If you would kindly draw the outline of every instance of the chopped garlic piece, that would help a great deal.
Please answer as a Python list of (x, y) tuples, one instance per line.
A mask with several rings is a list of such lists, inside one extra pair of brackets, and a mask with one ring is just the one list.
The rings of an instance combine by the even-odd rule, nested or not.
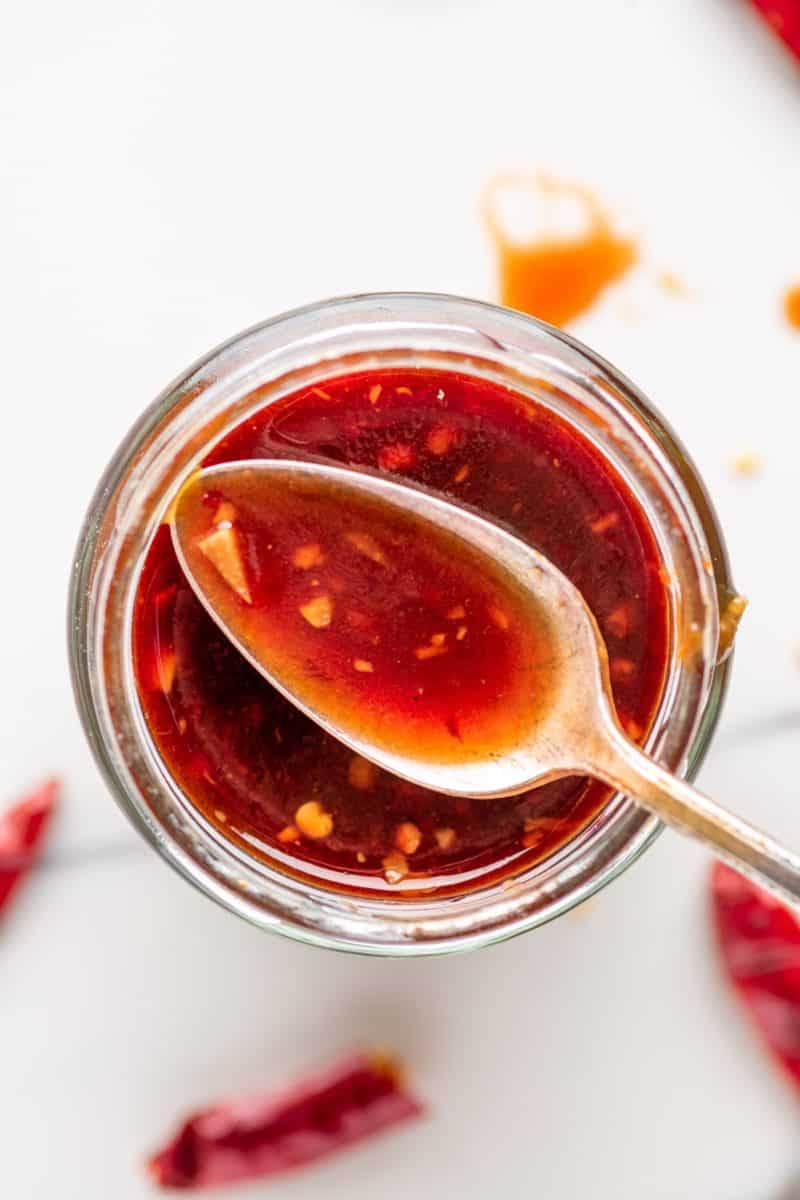
[(415, 648), (414, 655), (418, 660), (423, 661), (441, 656), (448, 652), (448, 647), (440, 645), (424, 645)]
[(237, 518), (238, 514), (234, 505), (229, 501), (222, 501), (219, 505), (214, 515), (213, 523), (218, 526), (225, 523), (233, 523)]
[(590, 529), (597, 534), (602, 534), (615, 527), (619, 521), (619, 513), (612, 511), (590, 522)]
[(373, 763), (359, 755), (353, 755), (348, 766), (348, 783), (359, 790), (369, 790), (373, 787), (378, 775), (378, 768)]
[(413, 855), (419, 847), (422, 840), (422, 834), (419, 828), (413, 822), (403, 822), (396, 827), (394, 837), (395, 845), (400, 852), (405, 855)]
[(295, 566), (301, 569), (306, 570), (321, 565), (324, 561), (324, 556), (319, 543), (309, 543), (296, 548), (292, 555), (292, 561)]
[(299, 611), (305, 620), (312, 626), (319, 629), (329, 627), (332, 621), (333, 613), (333, 602), (327, 594), (323, 594), (314, 597), (299, 607)]
[(328, 837), (332, 831), (334, 823), (332, 815), (321, 807), (320, 802), (312, 800), (304, 803), (295, 811), (295, 824), (302, 834), (313, 839), (322, 839)]
[(510, 624), (509, 619), (505, 612), (495, 605), (489, 606), (488, 614), (492, 622), (499, 628), (504, 631), (508, 631)]
[(407, 860), (403, 854), (399, 852), (392, 852), (383, 859), (384, 877), (387, 883), (392, 884), (399, 883), (408, 873), (409, 868)]
[(447, 827), (434, 830), (434, 837), (440, 850), (446, 851), (451, 848), (455, 841), (456, 834), (454, 829)]
[(385, 553), (378, 542), (368, 533), (361, 531), (349, 531), (344, 534), (344, 539), (360, 553), (379, 565), (386, 565), (387, 561)]
[(247, 580), (246, 573), (236, 532), (232, 526), (224, 525), (197, 541), (197, 548), (209, 560), (232, 590), (249, 605), (253, 602)]
[(437, 426), (428, 433), (426, 440), (426, 446), (430, 453), (436, 456), (441, 456), (447, 453), (451, 449), (455, 442), (456, 436), (455, 431), (451, 427), (443, 426)]

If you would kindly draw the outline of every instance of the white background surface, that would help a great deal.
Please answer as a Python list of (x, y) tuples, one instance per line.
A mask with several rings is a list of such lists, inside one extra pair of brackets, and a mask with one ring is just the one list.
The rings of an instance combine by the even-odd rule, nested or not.
[[(73, 542), (96, 479), (126, 428), (167, 380), (217, 341), (262, 317), (329, 294), (408, 287), (493, 296), (492, 261), (477, 214), (480, 187), (496, 168), (543, 168), (591, 184), (644, 246), (646, 264), (574, 330), (627, 372), (662, 406), (695, 455), (722, 514), (740, 587), (751, 597), (725, 720), (703, 775), (704, 787), (800, 844), (797, 771), (800, 677), (791, 655), (799, 640), (800, 342), (779, 317), (780, 289), (800, 276), (800, 77), (789, 57), (739, 0), (548, 0), (321, 0), (31, 3), (6, 16), (0, 52), (0, 307), (3, 365), (0, 797), (9, 799), (48, 770), (64, 774), (66, 797), (48, 857), (0, 932), (0, 1194), (14, 1200), (132, 1200), (150, 1195), (141, 1160), (186, 1109), (233, 1091), (262, 1088), (358, 1043), (385, 1042), (404, 1053), (431, 1119), (268, 1189), (286, 1200), (500, 1195), (627, 1200), (770, 1200), (800, 1167), (796, 1100), (768, 1065), (717, 974), (705, 918), (707, 855), (669, 835), (584, 913), (486, 953), (446, 961), (384, 962), (335, 956), (260, 935), (191, 891), (141, 844), (107, 796), (83, 742), (71, 700), (64, 645), (64, 598)], [(764, 474), (750, 482), (732, 477), (728, 460), (742, 449), (763, 453)], [(692, 297), (676, 301), (655, 286), (661, 267), (684, 278)]]

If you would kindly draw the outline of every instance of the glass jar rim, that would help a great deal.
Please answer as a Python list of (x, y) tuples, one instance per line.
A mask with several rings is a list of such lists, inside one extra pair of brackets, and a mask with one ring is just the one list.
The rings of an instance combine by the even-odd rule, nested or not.
[(338, 298), (298, 309), (253, 327), (214, 349), (164, 390), (124, 439), (95, 492), (78, 542), (69, 601), (70, 662), (78, 707), (89, 742), (118, 803), (160, 854), (202, 891), (253, 923), (317, 945), (377, 954), (434, 954), (492, 943), (546, 922), (589, 897), (632, 863), (660, 832), (660, 823), (625, 797), (616, 796), (588, 826), (550, 858), (509, 881), (448, 898), (368, 900), (314, 886), (247, 859), (184, 801), (153, 750), (137, 700), (128, 641), (138, 565), (179, 484), (221, 437), (253, 411), (292, 391), (354, 367), (422, 363), (492, 378), (556, 410), (600, 444), (635, 492), (681, 585), (672, 593), (685, 627), (695, 626), (700, 645), (690, 667), (673, 652), (669, 682), (649, 745), (672, 769), (693, 775), (712, 736), (726, 685), (729, 661), (717, 662), (718, 597), (733, 592), (722, 533), (700, 477), (675, 434), (634, 385), (613, 367), (569, 335), (524, 315), (474, 300), (424, 293), (388, 293)]

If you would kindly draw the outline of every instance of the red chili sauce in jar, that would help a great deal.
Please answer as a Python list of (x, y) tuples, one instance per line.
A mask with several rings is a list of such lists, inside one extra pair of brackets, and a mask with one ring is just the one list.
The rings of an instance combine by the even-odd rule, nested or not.
[[(138, 585), (134, 629), (134, 658), (139, 697), (156, 749), (186, 796), (224, 836), (280, 869), (337, 889), (398, 895), (468, 890), (517, 872), (551, 854), (590, 822), (609, 797), (607, 787), (581, 778), (567, 778), (513, 798), (474, 801), (433, 793), (382, 771), (335, 740), (285, 699), (227, 639), (201, 605), (183, 575), (165, 523), (149, 548)], [(640, 506), (615, 469), (585, 437), (548, 409), (499, 385), (447, 371), (382, 369), (337, 377), (271, 404), (231, 432), (206, 459), (206, 465), (290, 454), (392, 472), (466, 503), (499, 520), (548, 556), (581, 590), (607, 642), (616, 708), (630, 736), (644, 740), (661, 698), (670, 648), (667, 593), (659, 550)], [(494, 583), (433, 545), (417, 546), (402, 528), (382, 528), (355, 511), (346, 519), (276, 501), (267, 512), (251, 497), (211, 486), (199, 497), (195, 515), (199, 558), (262, 634), (282, 641), (294, 668), (339, 685), (340, 704), (398, 722), (419, 752), (463, 758), (470, 746), (491, 744), (499, 749), (531, 685), (542, 636)]]

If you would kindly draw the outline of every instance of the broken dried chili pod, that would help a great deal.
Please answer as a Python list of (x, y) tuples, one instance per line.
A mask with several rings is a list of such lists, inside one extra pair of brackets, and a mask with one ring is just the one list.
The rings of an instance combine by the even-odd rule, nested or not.
[(800, 1088), (800, 919), (788, 908), (723, 864), (715, 863), (712, 875), (713, 914), (717, 937), (726, 969), (741, 999), (771, 1051), (791, 1077), (795, 1085)]
[(0, 817), (0, 911), (2, 911), (40, 852), (54, 807), (59, 785), (56, 780), (49, 780)]
[(751, 4), (758, 10), (760, 14), (798, 59), (800, 59), (800, 0), (751, 0)]
[(397, 1064), (381, 1055), (358, 1054), (346, 1058), (322, 1073), (283, 1090), (222, 1103), (191, 1115), (171, 1141), (151, 1158), (148, 1165), (155, 1182), (166, 1188), (195, 1188), (261, 1178), (304, 1166), (399, 1122), (422, 1114), (421, 1104), (404, 1089)]

